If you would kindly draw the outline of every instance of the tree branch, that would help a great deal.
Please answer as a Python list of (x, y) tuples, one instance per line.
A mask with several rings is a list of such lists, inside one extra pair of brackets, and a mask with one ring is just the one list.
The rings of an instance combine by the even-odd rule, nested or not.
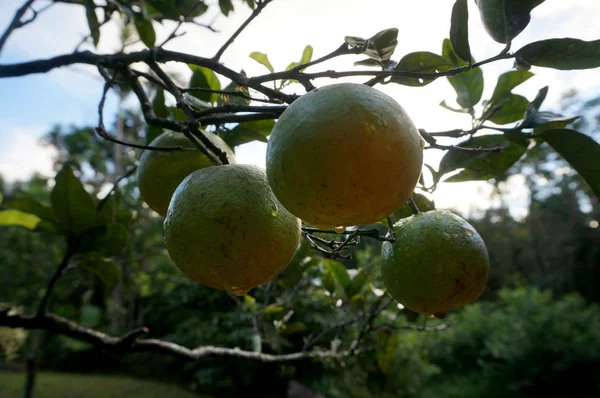
[(16, 314), (9, 311), (0, 311), (0, 325), (12, 328), (39, 329), (45, 330), (91, 344), (99, 348), (119, 354), (139, 353), (143, 352), (167, 355), (194, 360), (208, 356), (228, 356), (263, 362), (283, 362), (310, 359), (322, 360), (329, 359), (341, 359), (362, 352), (336, 352), (317, 350), (278, 355), (268, 354), (242, 350), (238, 348), (230, 348), (211, 346), (202, 346), (192, 349), (171, 342), (155, 339), (140, 339), (141, 336), (149, 332), (148, 328), (143, 328), (132, 331), (121, 337), (114, 337), (98, 331), (84, 327), (67, 319), (54, 314), (47, 314), (40, 316), (28, 316)]
[(223, 45), (218, 51), (213, 58), (213, 60), (218, 61), (226, 50), (242, 32), (262, 11), (272, 0), (264, 0), (256, 2), (256, 7), (251, 14), (246, 20), (233, 34)]
[[(15, 13), (12, 20), (7, 28), (0, 38), (0, 52), (1, 52), (5, 43), (13, 31), (24, 25), (25, 23), (21, 24), (21, 19), (26, 12), (31, 6), (35, 0), (27, 0)], [(36, 13), (34, 16), (29, 22), (34, 20)]]

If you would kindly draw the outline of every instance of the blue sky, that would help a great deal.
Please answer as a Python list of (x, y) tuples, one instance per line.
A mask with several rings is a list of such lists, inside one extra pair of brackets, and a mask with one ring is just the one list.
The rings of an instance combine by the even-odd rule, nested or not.
[[(226, 52), (222, 62), (236, 70), (244, 69), (249, 75), (263, 74), (267, 70), (248, 58), (250, 51), (266, 52), (276, 69), (283, 69), (292, 61), (297, 61), (305, 45), (313, 45), (315, 58), (336, 49), (346, 35), (369, 37), (380, 30), (395, 27), (400, 30), (398, 47), (393, 59), (398, 60), (402, 55), (414, 51), (440, 52), (442, 39), (447, 37), (452, 1), (430, 0), (411, 2), (392, 0), (275, 0)], [(96, 125), (97, 121), (97, 107), (102, 91), (102, 85), (93, 67), (77, 66), (54, 71), (44, 74), (0, 80), (0, 173), (10, 180), (27, 178), (34, 170), (49, 174), (51, 152), (36, 145), (36, 139), (56, 124)], [(88, 31), (83, 7), (57, 4), (38, 18), (34, 23), (16, 31), (0, 54), (0, 64), (11, 63), (69, 53)], [(514, 41), (513, 50), (533, 41), (554, 37), (573, 37), (589, 40), (600, 38), (600, 4), (597, 0), (547, 1), (533, 12), (531, 25)], [(445, 79), (441, 79), (421, 89), (390, 85), (378, 87), (394, 97), (406, 108), (418, 127), (435, 130), (469, 126), (469, 120), (441, 109), (438, 105), (443, 98), (452, 104), (455, 95)], [(551, 85), (547, 107), (552, 107), (563, 92), (575, 87), (588, 97), (600, 92), (600, 70), (564, 72), (534, 67), (535, 76), (515, 91), (531, 100), (542, 86)], [(168, 48), (210, 57), (249, 14), (249, 9), (238, 1), (235, 13), (228, 18), (218, 17), (213, 25), (222, 32), (217, 35), (197, 27), (187, 28), (187, 34), (170, 44)], [(490, 188), (486, 183), (466, 183), (462, 184), (442, 184), (436, 195), (438, 205), (460, 208), (464, 211), (485, 206), (481, 199)], [(483, 31), (474, 3), (470, 1), (470, 29), (471, 47), (477, 59), (483, 59), (496, 54), (503, 47), (492, 41)], [(251, 144), (237, 149), (238, 162), (264, 165), (265, 144)], [(85, 48), (101, 52), (113, 52), (118, 46), (118, 26), (112, 23), (103, 27), (99, 49)], [(484, 97), (491, 95), (496, 77), (512, 67), (512, 61), (502, 61), (483, 68), (486, 81)], [(1, 0), (0, 5), (0, 32), (5, 27), (22, 0)], [(322, 65), (324, 69), (351, 70), (356, 57), (343, 57)], [(526, 199), (517, 179), (513, 182), (515, 186), (515, 208), (523, 208)], [(116, 112), (116, 101), (113, 95), (105, 107), (107, 119)], [(173, 26), (168, 24), (163, 28), (156, 26), (159, 39), (169, 33)], [(435, 166), (441, 155), (430, 150), (428, 162)], [(185, 66), (167, 64), (166, 69), (187, 73)], [(205, 16), (207, 23), (219, 13), (210, 12)], [(317, 85), (329, 84), (332, 80), (318, 80)], [(33, 4), (43, 5), (47, 0), (38, 0)], [(298, 87), (291, 91), (303, 92)]]

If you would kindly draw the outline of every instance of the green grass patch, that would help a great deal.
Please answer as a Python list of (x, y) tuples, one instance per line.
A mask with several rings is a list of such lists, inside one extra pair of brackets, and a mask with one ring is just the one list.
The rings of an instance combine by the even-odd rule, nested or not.
[[(41, 372), (37, 374), (34, 398), (131, 398), (135, 397), (154, 398), (199, 398), (199, 396), (184, 390), (179, 387), (161, 383), (124, 377), (115, 376), (85, 375), (62, 373)], [(25, 380), (25, 373), (19, 372), (0, 372), (0, 398), (22, 398)]]

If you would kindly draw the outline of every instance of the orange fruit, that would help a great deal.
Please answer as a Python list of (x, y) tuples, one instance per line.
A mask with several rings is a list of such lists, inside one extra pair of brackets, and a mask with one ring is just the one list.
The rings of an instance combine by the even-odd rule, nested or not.
[(396, 236), (395, 243), (384, 242), (381, 253), (382, 277), (388, 293), (397, 301), (412, 311), (442, 318), (453, 308), (462, 306), (476, 299), (485, 288), (489, 267), (488, 251), (482, 238), (470, 224), (460, 217), (448, 211), (433, 210), (402, 219), (393, 226)]
[(254, 166), (246, 165), (222, 165), (197, 170), (184, 179), (173, 195), (164, 224), (165, 241), (170, 256), (179, 269), (191, 278), (204, 285), (242, 295), (251, 289), (267, 282), (281, 272), (291, 260), (300, 242), (302, 223), (279, 203), (268, 185), (264, 171)]
[(423, 152), (418, 131), (404, 109), (391, 97), (369, 86), (350, 83), (341, 83), (318, 88), (297, 99), (285, 110), (277, 122), (268, 141), (266, 169), (269, 183), (277, 197), (288, 210), (303, 220), (320, 227), (339, 227), (375, 223), (386, 217), (406, 202), (416, 185), (421, 172)]

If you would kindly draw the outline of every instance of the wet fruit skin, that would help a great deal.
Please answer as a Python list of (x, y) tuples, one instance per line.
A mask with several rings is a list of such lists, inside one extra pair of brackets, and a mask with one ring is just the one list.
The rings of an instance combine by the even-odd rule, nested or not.
[[(138, 186), (140, 191), (141, 199), (152, 209), (164, 217), (166, 215), (170, 200), (175, 190), (182, 180), (196, 170), (214, 165), (207, 156), (201, 153), (182, 133), (170, 132), (165, 132), (153, 140), (149, 145), (159, 147), (180, 147), (194, 149), (193, 151), (181, 151), (169, 152), (145, 150), (141, 155), (137, 172)], [(230, 163), (235, 163), (234, 153), (221, 138), (211, 133), (205, 133), (208, 138), (218, 147), (226, 152)]]
[(222, 165), (197, 170), (184, 179), (174, 194), (164, 223), (165, 241), (170, 256), (180, 270), (199, 283), (218, 289), (230, 291), (241, 296), (254, 287), (266, 283), (282, 271), (292, 258), (300, 242), (301, 232), (301, 221), (291, 214), (277, 201), (267, 182), (265, 173), (257, 167), (248, 165)]
[(482, 238), (470, 224), (460, 217), (448, 211), (433, 210), (403, 219), (394, 225), (397, 240), (393, 243), (384, 242), (381, 253), (382, 275), (386, 288), (391, 296), (407, 308), (413, 311), (442, 318), (453, 308), (462, 306), (476, 299), (483, 291), (486, 283), (489, 267), (488, 251)]
[(267, 155), (267, 172), (268, 180), (276, 196), (287, 209), (301, 219), (319, 227), (351, 226), (378, 222), (404, 204), (415, 187), (421, 172), (423, 154), (418, 131), (402, 107), (392, 98), (376, 89), (361, 84), (341, 83), (318, 88), (297, 99), (286, 109), (277, 122), (268, 142)]

